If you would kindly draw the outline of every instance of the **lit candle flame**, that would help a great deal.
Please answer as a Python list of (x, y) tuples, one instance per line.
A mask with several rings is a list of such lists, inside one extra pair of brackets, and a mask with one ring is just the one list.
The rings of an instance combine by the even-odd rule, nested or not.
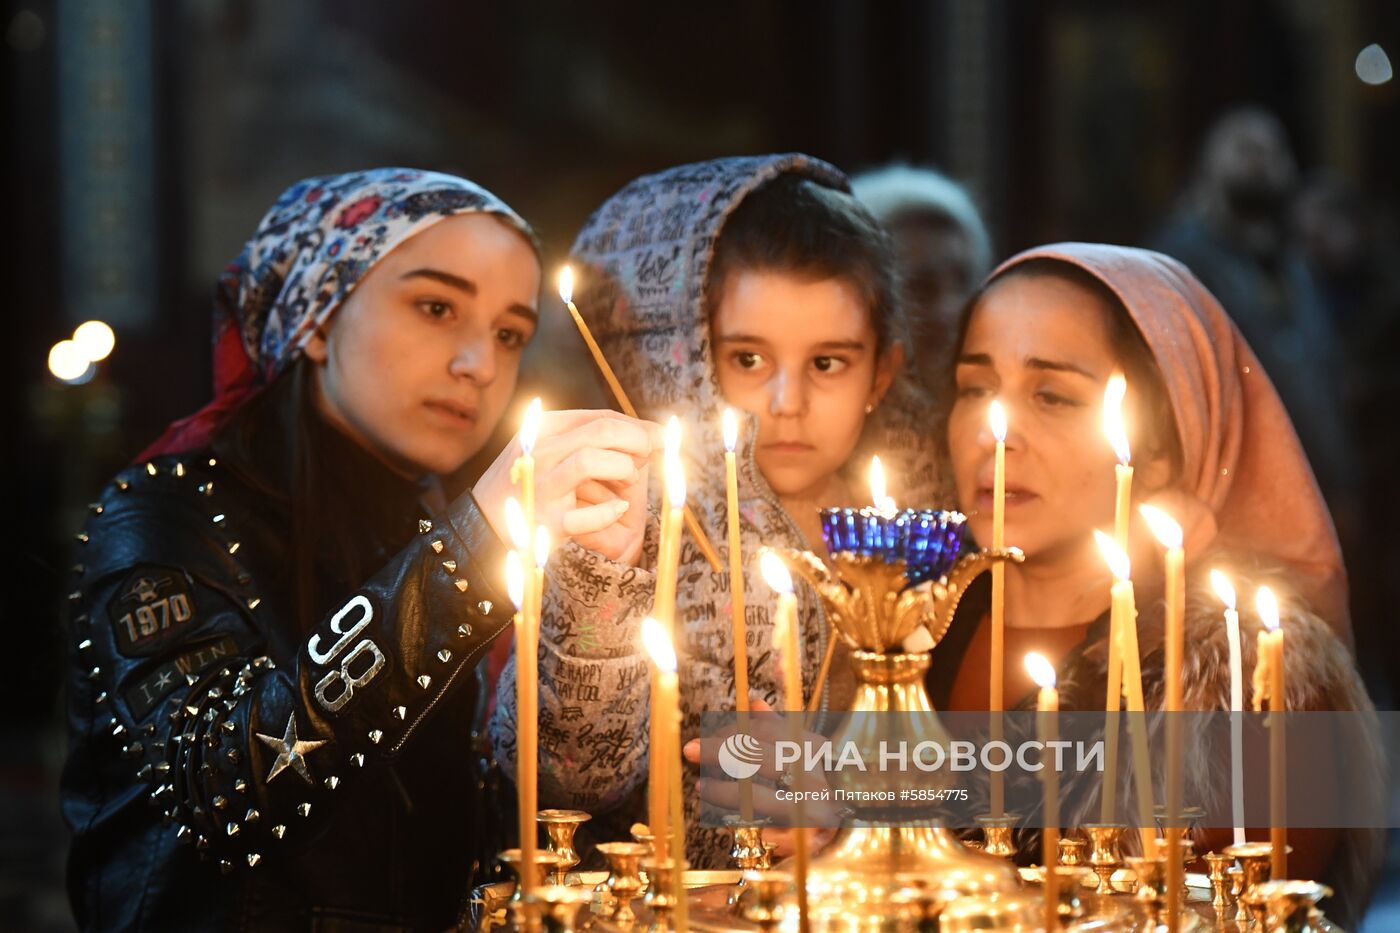
[(1105, 433), (1121, 465), (1126, 465), (1132, 460), (1123, 419), (1122, 404), (1126, 394), (1126, 381), (1121, 372), (1115, 372), (1108, 380), (1104, 394), (1103, 425)]
[(997, 443), (1004, 443), (1007, 435), (1007, 419), (1004, 407), (999, 400), (994, 400), (989, 404), (988, 416), (991, 429)]
[(92, 362), (99, 362), (107, 358), (114, 348), (115, 338), (112, 328), (104, 322), (96, 320), (89, 320), (78, 326), (73, 333), (73, 340), (79, 347), (86, 358)]
[(572, 270), (569, 265), (564, 265), (560, 271), (558, 278), (558, 289), (561, 300), (567, 305), (571, 303), (574, 286), (574, 278)]
[(1266, 586), (1261, 586), (1256, 595), (1256, 609), (1263, 626), (1271, 632), (1278, 630), (1280, 626), (1278, 602), (1271, 589)]
[(537, 397), (529, 403), (519, 435), (519, 439), (522, 452), (528, 456), (532, 454), (538, 435), (539, 425), (542, 415), (542, 401)]
[(722, 417), (722, 424), (723, 442), (727, 452), (735, 452), (738, 436), (738, 427), (737, 418), (731, 408), (725, 408)]
[(524, 595), (524, 571), (519, 551), (512, 550), (507, 552), (505, 565), (507, 594), (511, 601), (518, 610), (522, 608)]
[(1094, 534), (1097, 543), (1115, 579), (1121, 582), (1130, 579), (1130, 561), (1126, 552), (1120, 547), (1112, 536), (1095, 529)]
[(888, 510), (893, 508), (893, 499), (887, 496), (886, 478), (882, 464), (878, 456), (873, 456), (871, 460), (869, 478), (872, 499), (875, 506), (882, 510)]
[(1228, 609), (1236, 610), (1236, 593), (1234, 587), (1224, 573), (1217, 569), (1212, 569), (1209, 576), (1212, 587), (1218, 596)]
[(789, 594), (793, 592), (793, 586), (791, 576), (783, 560), (774, 552), (770, 550), (764, 550), (760, 557), (760, 568), (762, 576), (770, 587), (781, 594)]
[(687, 485), (684, 469), (678, 455), (674, 457), (667, 457), (664, 465), (665, 479), (667, 494), (671, 508), (675, 509), (684, 508), (687, 494)]
[(1181, 548), (1183, 544), (1183, 531), (1181, 526), (1164, 511), (1153, 506), (1144, 504), (1140, 506), (1139, 512), (1149, 525), (1153, 534), (1164, 548), (1170, 549)]
[(513, 546), (518, 549), (528, 548), (530, 543), (530, 532), (521, 505), (515, 497), (507, 497), (504, 506), (504, 513), (507, 529)]
[(1024, 661), (1025, 667), (1032, 680), (1042, 689), (1053, 689), (1056, 685), (1057, 679), (1056, 672), (1053, 666), (1043, 655), (1037, 652), (1031, 652), (1025, 655)]
[(678, 417), (673, 415), (668, 418), (664, 431), (664, 458), (679, 458), (681, 441), (681, 425)]
[(661, 671), (672, 673), (677, 670), (677, 658), (670, 638), (664, 626), (655, 619), (647, 616), (642, 623), (641, 636), (644, 647), (653, 662)]
[(548, 529), (542, 525), (535, 528), (535, 542), (534, 551), (536, 567), (541, 569), (545, 567), (551, 551), (551, 541)]

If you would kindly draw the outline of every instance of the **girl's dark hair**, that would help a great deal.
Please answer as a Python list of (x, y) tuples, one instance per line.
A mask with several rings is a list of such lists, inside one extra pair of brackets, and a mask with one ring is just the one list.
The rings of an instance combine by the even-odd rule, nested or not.
[[(1054, 277), (1078, 286), (1095, 295), (1109, 311), (1107, 323), (1111, 348), (1129, 385), (1138, 396), (1140, 409), (1128, 424), (1136, 461), (1165, 456), (1169, 465), (1169, 483), (1179, 482), (1183, 470), (1183, 452), (1169, 395), (1155, 357), (1122, 301), (1104, 282), (1083, 268), (1057, 259), (1037, 258), (1018, 264), (988, 280), (966, 305), (960, 319), (955, 348), (961, 351), (973, 311), (983, 296), (998, 283), (1017, 277)], [(949, 371), (948, 384), (955, 382), (954, 369)]]
[(363, 583), (404, 542), (393, 542), (394, 533), (412, 518), (403, 514), (404, 496), (388, 494), (380, 474), (358, 475), (356, 466), (366, 459), (343, 456), (352, 443), (324, 420), (317, 410), (315, 376), (312, 365), (303, 357), (239, 410), (217, 436), (213, 445), (223, 464), (263, 497), (265, 509), (278, 511), (291, 528), (284, 583), (292, 592), (297, 625), (307, 635), (322, 621), (332, 602)]
[(852, 195), (794, 174), (784, 174), (756, 189), (736, 207), (721, 229), (708, 273), (705, 297), (709, 315), (714, 313), (730, 275), (745, 271), (778, 271), (818, 279), (837, 278), (855, 287), (869, 311), (877, 337), (877, 353), (897, 343), (908, 345), (906, 320), (898, 297), (899, 284), (894, 257), (887, 236), (875, 219)]

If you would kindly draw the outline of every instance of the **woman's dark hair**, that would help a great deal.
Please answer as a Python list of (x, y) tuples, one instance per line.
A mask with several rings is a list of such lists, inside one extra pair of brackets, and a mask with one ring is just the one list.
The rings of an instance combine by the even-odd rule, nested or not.
[[(966, 305), (960, 318), (955, 349), (961, 351), (973, 311), (984, 295), (997, 284), (1013, 278), (1053, 277), (1072, 283), (1094, 294), (1109, 311), (1107, 323), (1112, 351), (1127, 381), (1141, 401), (1138, 416), (1130, 419), (1128, 427), (1137, 460), (1166, 456), (1169, 467), (1169, 483), (1179, 482), (1183, 469), (1183, 452), (1170, 399), (1158, 364), (1140, 331), (1120, 299), (1104, 282), (1083, 268), (1057, 259), (1037, 258), (1018, 264), (988, 280)], [(953, 386), (955, 366), (950, 369), (948, 383)], [(951, 400), (956, 391), (953, 387), (948, 394)]]
[(899, 283), (894, 257), (886, 234), (870, 213), (851, 195), (794, 174), (784, 174), (753, 191), (735, 208), (719, 234), (706, 282), (706, 307), (712, 316), (730, 276), (743, 271), (778, 271), (817, 279), (836, 278), (853, 285), (868, 309), (877, 335), (877, 353), (898, 343), (908, 346), (906, 321), (899, 297)]

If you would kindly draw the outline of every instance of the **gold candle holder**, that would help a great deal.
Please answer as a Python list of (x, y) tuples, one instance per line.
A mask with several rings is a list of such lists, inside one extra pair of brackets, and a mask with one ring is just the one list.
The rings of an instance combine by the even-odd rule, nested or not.
[(1262, 883), (1256, 887), (1256, 894), (1266, 902), (1268, 929), (1288, 933), (1317, 933), (1324, 929), (1321, 912), (1316, 907), (1319, 900), (1332, 896), (1333, 890), (1327, 886), (1314, 881), (1298, 880), (1279, 880)]
[(538, 907), (544, 930), (548, 933), (574, 933), (577, 923), (577, 917), (580, 907), (591, 899), (591, 891), (585, 887), (550, 884), (537, 889), (525, 897), (525, 901)]
[[(1251, 893), (1254, 887), (1271, 880), (1273, 847), (1271, 842), (1248, 842), (1227, 847), (1223, 852), (1238, 861), (1243, 872), (1243, 887), (1239, 902), (1248, 908), (1248, 914), (1260, 924), (1259, 929), (1264, 930), (1263, 924), (1267, 906), (1262, 900), (1256, 904), (1251, 898)], [(1292, 847), (1288, 846), (1286, 851), (1291, 851)]]
[(757, 870), (762, 871), (768, 871), (773, 870), (776, 864), (776, 854), (777, 844), (765, 842), (763, 845), (763, 857), (757, 866)]
[(1248, 911), (1242, 901), (1244, 886), (1244, 870), (1238, 866), (1230, 866), (1226, 873), (1229, 880), (1231, 899), (1234, 905), (1234, 914), (1228, 918), (1234, 920), (1241, 928), (1248, 924), (1249, 917)]
[(1228, 869), (1233, 861), (1232, 857), (1223, 853), (1210, 852), (1203, 857), (1207, 863), (1212, 891), (1212, 906), (1219, 915), (1223, 915), (1233, 904), (1233, 897), (1230, 891)]
[(759, 928), (762, 933), (774, 933), (786, 914), (785, 900), (794, 883), (793, 876), (785, 872), (766, 870), (754, 870), (751, 874), (748, 887), (753, 893), (743, 902), (742, 917)]
[(1111, 894), (1113, 890), (1111, 880), (1114, 873), (1123, 863), (1120, 845), (1121, 835), (1125, 827), (1122, 823), (1090, 823), (1081, 825), (1082, 831), (1088, 836), (1089, 854), (1087, 862), (1093, 869), (1098, 878), (1097, 893), (1104, 895)]
[[(516, 877), (515, 891), (510, 901), (513, 910), (523, 902), (523, 879), (521, 850), (517, 847), (503, 850), (498, 854), (498, 860), (508, 868)], [(558, 856), (548, 851), (535, 851), (535, 880), (538, 887), (544, 886), (549, 875), (557, 870), (559, 862)]]
[(554, 874), (553, 883), (563, 885), (568, 872), (578, 865), (580, 858), (574, 846), (574, 840), (578, 827), (592, 818), (586, 811), (566, 809), (544, 809), (537, 812), (537, 822), (543, 826), (549, 839), (548, 850), (559, 857), (559, 864)]
[(728, 896), (728, 903), (731, 908), (738, 909), (740, 900), (748, 886), (751, 872), (757, 871), (766, 859), (767, 853), (762, 835), (762, 828), (770, 822), (766, 819), (746, 820), (731, 814), (722, 821), (733, 833), (733, 845), (730, 854), (740, 872), (740, 879)]
[(649, 883), (644, 901), (652, 914), (652, 922), (648, 928), (648, 933), (668, 933), (675, 930), (674, 915), (677, 905), (674, 882), (677, 869), (674, 861), (668, 858), (644, 861), (641, 866), (649, 878)]
[(1013, 858), (1017, 852), (1013, 837), (1013, 831), (1019, 820), (1018, 815), (1007, 814), (1002, 816), (986, 815), (977, 817), (976, 821), (983, 831), (984, 843), (982, 849), (986, 854), (1005, 859)]
[(1093, 870), (1081, 865), (1062, 865), (1053, 866), (1053, 871), (1056, 877), (1057, 916), (1060, 926), (1067, 926), (1083, 917), (1086, 911), (1081, 896), (1085, 881), (1094, 875)]
[(1065, 867), (1079, 867), (1085, 864), (1087, 841), (1081, 838), (1066, 835), (1058, 840), (1058, 864)]
[(640, 873), (641, 861), (651, 854), (651, 845), (637, 842), (609, 842), (599, 844), (596, 849), (604, 856), (609, 868), (609, 878), (599, 886), (607, 896), (605, 910), (601, 912), (604, 917), (622, 926), (629, 926), (637, 918), (630, 904), (642, 891), (644, 886)]
[(1144, 918), (1148, 923), (1156, 925), (1166, 924), (1167, 918), (1165, 888), (1166, 884), (1166, 856), (1129, 856), (1124, 860), (1137, 878), (1137, 886), (1135, 898)]
[[(1184, 904), (1189, 895), (1189, 887), (1186, 883), (1185, 878), (1187, 867), (1197, 856), (1194, 841), (1188, 837), (1178, 837), (1177, 855), (1181, 863), (1181, 903)], [(1168, 840), (1164, 837), (1158, 837), (1154, 840), (1158, 854), (1168, 858)], [(1180, 830), (1167, 830), (1175, 833)]]

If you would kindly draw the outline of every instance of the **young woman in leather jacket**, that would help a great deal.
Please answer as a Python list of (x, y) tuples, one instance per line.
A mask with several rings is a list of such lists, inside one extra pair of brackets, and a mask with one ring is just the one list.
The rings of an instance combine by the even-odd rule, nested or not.
[[(215, 399), (167, 433), (95, 497), (71, 574), (68, 713), (71, 748), (62, 781), (63, 810), (72, 832), (69, 897), (83, 929), (444, 929), (454, 923), (474, 868), (504, 840), (491, 837), (482, 746), (471, 733), (478, 700), (477, 662), (512, 619), (503, 584), (503, 509), (520, 440), (513, 440), (473, 489), (448, 504), (433, 477), (455, 470), (483, 446), (513, 395), (521, 351), (535, 331), (541, 270), (533, 232), (508, 206), (470, 181), (417, 170), (383, 169), (301, 181), (282, 195), (221, 279), (216, 294)], [(559, 412), (544, 417), (535, 449), (540, 520), (556, 535), (620, 561), (635, 561), (641, 549), (648, 460), (656, 426), (608, 412)]]

